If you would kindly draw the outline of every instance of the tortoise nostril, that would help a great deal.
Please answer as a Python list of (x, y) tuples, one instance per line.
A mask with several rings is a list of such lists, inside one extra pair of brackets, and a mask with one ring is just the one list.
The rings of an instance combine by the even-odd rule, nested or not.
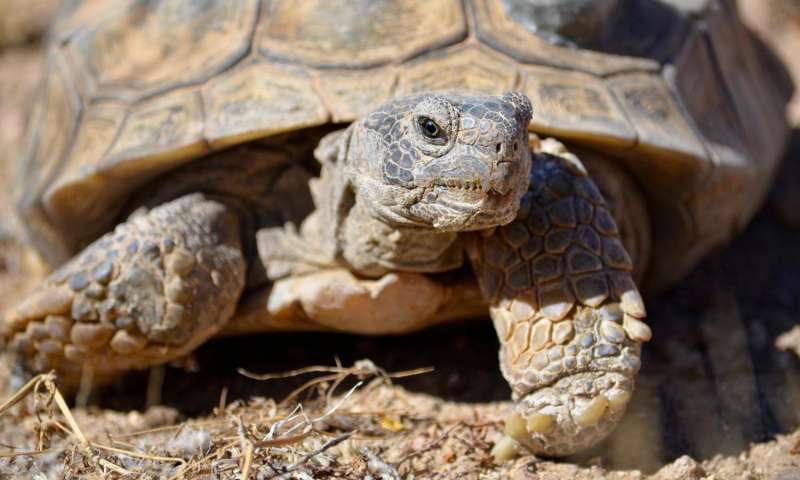
[(502, 145), (503, 144), (500, 143), (496, 144), (496, 149), (495, 147), (496, 153), (500, 153), (502, 149)]
[(513, 145), (513, 151), (516, 152), (518, 151), (519, 144), (516, 141)]

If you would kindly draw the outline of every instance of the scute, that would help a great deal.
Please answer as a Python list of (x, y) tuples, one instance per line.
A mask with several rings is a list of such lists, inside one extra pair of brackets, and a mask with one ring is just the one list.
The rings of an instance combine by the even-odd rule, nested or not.
[(29, 128), (36, 130), (38, 136), (46, 137), (48, 141), (31, 144), (26, 155), (30, 159), (25, 162), (22, 174), (25, 181), (24, 202), (36, 195), (58, 171), (65, 152), (72, 140), (73, 131), (80, 112), (80, 101), (68, 75), (66, 63), (60, 53), (52, 52), (49, 56), (46, 69), (44, 91), (35, 107)]
[(213, 79), (202, 89), (206, 112), (205, 138), (216, 148), (234, 144), (294, 129), (319, 125), (328, 121), (328, 112), (311, 86), (311, 80), (305, 73), (287, 68), (277, 68), (264, 62), (255, 62)]
[[(73, 145), (57, 179), (44, 194), (44, 207), (50, 219), (70, 219), (79, 220), (103, 218), (109, 207), (87, 195), (89, 190), (82, 187), (82, 181), (90, 177), (110, 147), (126, 115), (126, 109), (118, 104), (107, 103), (92, 106), (84, 113)], [(67, 238), (64, 243), (71, 246), (81, 242), (76, 234), (92, 234), (84, 229), (79, 232), (70, 230), (63, 235)], [(98, 180), (96, 189), (103, 190), (103, 182)]]
[(755, 39), (737, 36), (744, 28), (734, 14), (733, 6), (726, 1), (717, 8), (710, 9), (705, 19), (708, 30), (695, 29), (674, 63), (665, 69), (665, 76), (709, 155), (710, 167), (694, 172), (695, 183), (684, 203), (685, 221), (678, 222), (676, 214), (666, 222), (655, 240), (654, 251), (681, 252), (680, 257), (665, 255), (651, 265), (651, 277), (660, 279), (659, 284), (666, 284), (685, 273), (709, 249), (726, 241), (746, 224), (760, 205), (788, 134), (782, 111), (792, 91), (767, 69), (759, 71), (751, 55)]
[(75, 128), (81, 112), (80, 101), (69, 76), (66, 63), (60, 52), (52, 51), (48, 56), (45, 77), (40, 95), (35, 104), (29, 120), (28, 133), (30, 141), (23, 159), (20, 174), (23, 181), (16, 188), (15, 196), (22, 216), (31, 220), (26, 225), (29, 235), (36, 246), (48, 260), (60, 258), (68, 252), (64, 248), (58, 248), (58, 234), (49, 225), (38, 203), (42, 192), (58, 173), (67, 150), (72, 142)]
[(497, 94), (514, 88), (517, 76), (517, 64), (483, 46), (475, 45), (464, 45), (432, 53), (403, 65), (396, 93), (398, 95), (405, 95), (416, 92), (437, 89), (465, 89), (490, 94)]
[(127, 108), (113, 101), (90, 106), (83, 116), (73, 147), (65, 164), (62, 177), (66, 175), (73, 175), (91, 168), (102, 160), (112, 144), (121, 125), (126, 116)]
[[(148, 165), (154, 166), (163, 162), (172, 165), (173, 161), (198, 155), (208, 150), (203, 138), (204, 114), (200, 95), (195, 90), (177, 90), (149, 100), (133, 108), (103, 163), (110, 165), (119, 165), (136, 159), (145, 158)], [(147, 170), (146, 165), (138, 163), (132, 167), (131, 173), (141, 170)]]
[[(109, 150), (97, 164), (87, 164), (93, 160), (88, 157), (70, 162), (73, 170), (64, 173), (44, 194), (43, 202), (45, 210), (64, 225), (79, 223), (84, 226), (78, 230), (66, 228), (69, 233), (62, 240), (69, 248), (73, 248), (87, 238), (93, 238), (107, 223), (108, 217), (117, 211), (128, 194), (157, 175), (175, 167), (206, 152), (209, 148), (203, 137), (203, 109), (199, 93), (192, 90), (177, 90), (142, 103), (131, 109)], [(90, 123), (83, 135), (91, 136), (94, 131)], [(106, 119), (105, 127), (111, 127), (103, 133), (107, 136), (112, 128)]]
[(260, 51), (269, 57), (321, 67), (366, 67), (408, 58), (425, 51), (451, 44), (465, 37), (467, 32), (464, 11), (460, 0), (316, 0), (300, 2), (293, 0), (267, 0), (264, 6), (266, 16), (258, 43)]
[(397, 81), (396, 67), (388, 66), (366, 70), (327, 69), (319, 72), (317, 84), (319, 92), (331, 114), (331, 120), (335, 123), (353, 121), (367, 114), (391, 98)]
[(655, 188), (673, 195), (674, 190), (685, 194), (694, 190), (701, 179), (705, 178), (711, 166), (707, 160), (705, 148), (692, 127), (677, 106), (674, 96), (661, 76), (650, 73), (632, 73), (615, 75), (608, 80), (609, 86), (632, 126), (638, 139), (636, 164), (631, 166), (650, 177)]
[(146, 0), (130, 4), (127, 9), (119, 11), (95, 27), (79, 30), (70, 45), (71, 52), (85, 65), (86, 71), (90, 72), (97, 95), (103, 97), (120, 97), (134, 99), (149, 96), (176, 86), (200, 82), (226, 68), (245, 55), (249, 48), (258, 10), (256, 0), (190, 1)]
[(66, 42), (78, 32), (95, 28), (110, 17), (119, 15), (130, 8), (137, 0), (121, 0), (110, 2), (106, 0), (64, 0), (50, 29), (50, 34), (56, 42)]
[(553, 45), (525, 28), (516, 20), (509, 17), (499, 0), (470, 0), (475, 17), (476, 34), (480, 40), (523, 63), (539, 64), (562, 68), (574, 69), (598, 75), (607, 75), (615, 72), (632, 70), (655, 71), (659, 69), (659, 63), (649, 59), (608, 54)]
[(578, 48), (585, 51), (591, 51), (631, 58), (647, 58), (661, 63), (673, 57), (682, 44), (691, 22), (688, 13), (699, 6), (673, 5), (683, 1), (643, 0), (636, 1), (622, 0), (568, 0), (564, 1), (540, 0), (499, 0), (504, 12), (529, 32), (541, 37), (553, 44)]
[[(685, 50), (677, 61), (674, 80), (676, 89), (684, 103), (685, 107), (693, 119), (710, 152), (714, 165), (714, 174), (698, 193), (698, 197), (693, 201), (707, 204), (703, 208), (718, 210), (703, 213), (702, 218), (696, 217), (696, 227), (701, 236), (727, 236), (728, 232), (720, 232), (718, 226), (704, 220), (721, 215), (729, 218), (735, 212), (726, 210), (732, 208), (738, 212), (739, 205), (733, 207), (730, 203), (716, 199), (711, 201), (700, 198), (721, 195), (727, 196), (729, 191), (747, 191), (747, 184), (755, 179), (757, 172), (755, 160), (748, 155), (748, 148), (745, 142), (746, 133), (740, 118), (727, 100), (728, 96), (723, 78), (719, 76), (712, 54), (707, 47), (707, 43), (698, 35), (688, 43)], [(732, 169), (734, 173), (723, 180), (720, 175)], [(741, 201), (753, 201), (750, 199), (741, 199)], [(737, 194), (736, 201), (740, 201)]]
[(765, 155), (770, 157), (780, 155), (783, 146), (778, 142), (774, 142), (771, 132), (778, 131), (782, 128), (785, 105), (777, 101), (773, 92), (776, 88), (787, 88), (779, 84), (773, 85), (758, 81), (760, 77), (771, 73), (768, 68), (760, 62), (758, 52), (754, 51), (754, 39), (741, 23), (736, 21), (730, 8), (724, 8), (709, 17), (709, 36), (715, 59), (719, 65), (726, 86), (731, 95), (731, 100), (739, 118), (746, 124), (745, 132), (752, 156)]
[(533, 116), (532, 125), (533, 130), (549, 135), (604, 145), (614, 148), (630, 148), (636, 144), (636, 134), (628, 122), (622, 110), (602, 79), (589, 74), (546, 67), (536, 67), (530, 66), (523, 69), (521, 90), (529, 96), (538, 114)]

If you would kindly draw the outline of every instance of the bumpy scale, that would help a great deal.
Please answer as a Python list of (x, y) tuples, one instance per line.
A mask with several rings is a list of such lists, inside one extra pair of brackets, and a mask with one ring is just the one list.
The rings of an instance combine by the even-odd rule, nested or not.
[(119, 371), (160, 363), (184, 355), (217, 332), (233, 315), (236, 302), (244, 286), (245, 264), (241, 251), (238, 220), (224, 203), (198, 194), (191, 194), (161, 205), (146, 213), (139, 213), (90, 245), (49, 277), (44, 284), (6, 316), (4, 336), (9, 339), (8, 349), (21, 357), (19, 364), (37, 372), (57, 368), (63, 382), (74, 385), (85, 367), (97, 372), (99, 382)]
[[(646, 310), (631, 276), (633, 264), (620, 240), (619, 233), (602, 197), (579, 160), (553, 140), (541, 143), (545, 151), (535, 154), (530, 177), (530, 186), (515, 220), (492, 234), (485, 232), (473, 239), (470, 254), (483, 290), (490, 302), (490, 311), (501, 343), (500, 362), (503, 374), (510, 384), (518, 407), (506, 423), (506, 434), (533, 451), (561, 455), (576, 452), (595, 443), (610, 433), (623, 415), (634, 388), (634, 376), (640, 367), (640, 344), (650, 339), (650, 328), (642, 321)], [(509, 439), (499, 443), (495, 453), (501, 457), (509, 447)]]

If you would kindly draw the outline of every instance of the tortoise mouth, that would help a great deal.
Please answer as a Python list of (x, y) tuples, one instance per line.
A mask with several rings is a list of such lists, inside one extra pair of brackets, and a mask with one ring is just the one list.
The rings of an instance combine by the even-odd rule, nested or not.
[[(447, 230), (468, 231), (494, 227), (508, 223), (515, 218), (519, 205), (519, 198), (512, 192), (504, 194), (499, 194), (493, 191), (485, 192), (480, 189), (464, 188), (445, 186), (435, 186), (432, 190), (435, 199), (432, 203), (439, 212), (437, 216), (450, 221), (451, 225)], [(446, 228), (434, 218), (433, 226), (437, 228)], [(427, 200), (431, 200), (430, 195)]]
[[(441, 177), (435, 179), (427, 186), (423, 186), (424, 192), (420, 200), (420, 205), (427, 205), (426, 209), (437, 213), (434, 217), (444, 217), (449, 225), (446, 229), (456, 231), (469, 231), (495, 227), (509, 223), (515, 218), (520, 205), (522, 195), (527, 189), (527, 177), (517, 175), (517, 168), (506, 162), (500, 162), (485, 175)], [(443, 222), (433, 221), (434, 227), (443, 228)]]
[(473, 179), (465, 180), (453, 178), (444, 178), (435, 180), (434, 179), (433, 186), (438, 187), (460, 191), (472, 192), (476, 191), (480, 192), (484, 191), (481, 179)]

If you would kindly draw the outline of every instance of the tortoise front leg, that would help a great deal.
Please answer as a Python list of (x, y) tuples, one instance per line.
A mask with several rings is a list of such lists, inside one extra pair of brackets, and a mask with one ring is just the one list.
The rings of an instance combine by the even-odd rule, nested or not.
[(643, 320), (645, 313), (643, 302), (632, 279), (632, 262), (620, 240), (618, 229), (600, 193), (576, 157), (568, 153), (557, 155), (541, 153), (534, 155), (529, 187), (516, 220), (510, 224), (471, 239), (469, 251), (480, 285), (490, 304), (490, 312), (501, 344), (500, 361), (502, 372), (512, 388), (515, 410), (507, 420), (506, 431), (509, 436), (536, 453), (559, 456), (573, 453), (596, 443), (610, 433), (622, 417), (634, 388), (634, 376), (640, 368), (640, 343), (650, 339), (650, 330)]
[(51, 275), (6, 317), (1, 334), (14, 363), (28, 372), (58, 371), (60, 383), (68, 388), (76, 385), (84, 368), (92, 368), (95, 381), (104, 382), (119, 372), (165, 362), (185, 354), (218, 331), (232, 315), (245, 282), (245, 263), (241, 249), (239, 219), (226, 204), (200, 194), (192, 194), (174, 200), (131, 218), (90, 245)]

